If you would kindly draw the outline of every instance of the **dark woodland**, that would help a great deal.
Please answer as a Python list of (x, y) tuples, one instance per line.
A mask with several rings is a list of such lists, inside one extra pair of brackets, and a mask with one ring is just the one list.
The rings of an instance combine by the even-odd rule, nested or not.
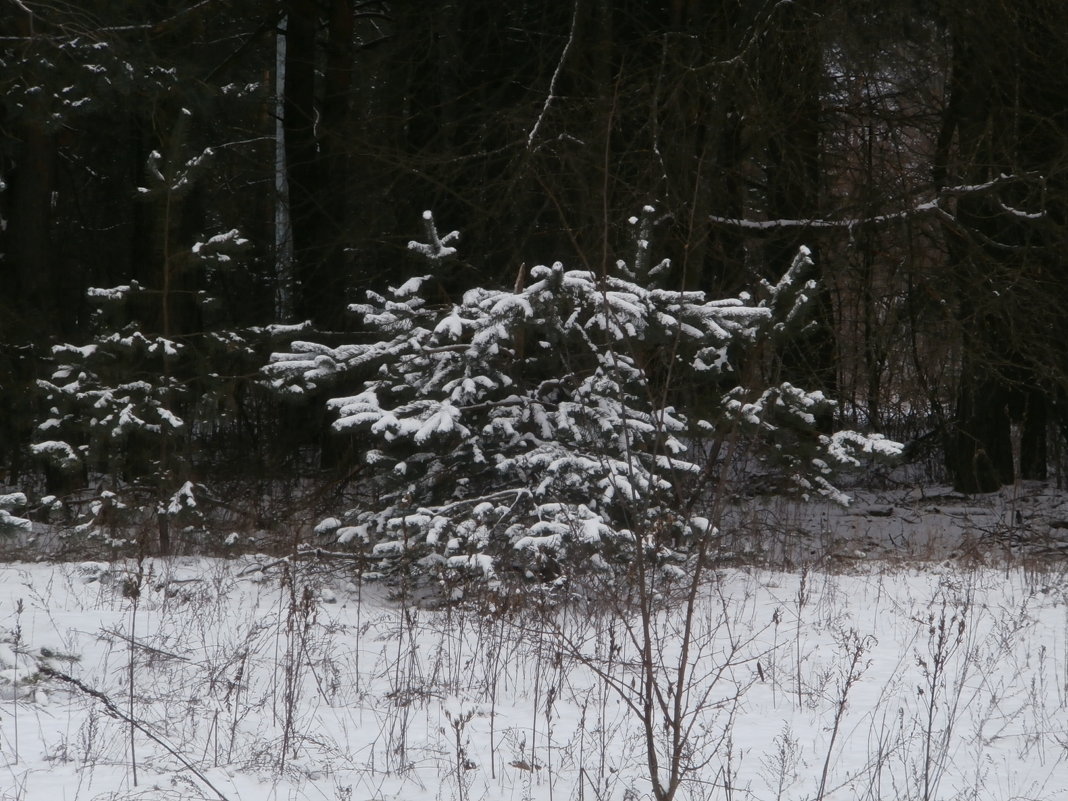
[[(66, 514), (104, 518), (138, 502), (153, 515), (152, 548), (178, 549), (195, 508), (228, 514), (230, 529), (266, 530), (287, 521), (308, 526), (367, 478), (360, 432), (333, 432), (326, 402), (338, 388), (279, 393), (264, 380), (263, 365), (297, 339), (333, 344), (366, 341), (369, 329), (348, 307), (428, 270), (407, 243), (422, 239), (425, 209), (444, 232), (459, 229), (458, 257), (442, 261), (433, 277), (433, 300), (448, 307), (474, 287), (521, 287), (534, 266), (556, 262), (607, 277), (646, 239), (662, 287), (726, 298), (782, 274), (806, 245), (818, 283), (807, 326), (747, 366), (768, 383), (790, 382), (838, 400), (816, 420), (819, 430), (847, 427), (900, 440), (914, 476), (982, 494), (1022, 480), (1060, 480), (1068, 418), (1068, 7), (1062, 0), (581, 0), (562, 2), (478, 0), (0, 0), (0, 483), (28, 492), (41, 520), (52, 514), (41, 499), (66, 498)], [(664, 378), (672, 403), (698, 416), (716, 389)], [(199, 505), (183, 501), (182, 487), (197, 487)], [(639, 360), (658, 370), (655, 352)]]

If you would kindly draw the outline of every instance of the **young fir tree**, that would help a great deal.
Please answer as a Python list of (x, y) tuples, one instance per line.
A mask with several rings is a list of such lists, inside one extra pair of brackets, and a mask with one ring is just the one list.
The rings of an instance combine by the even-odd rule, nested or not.
[[(553, 578), (588, 569), (611, 569), (639, 546), (667, 561), (699, 537), (713, 535), (708, 520), (690, 512), (705, 466), (689, 455), (691, 442), (741, 430), (772, 445), (802, 487), (843, 500), (825, 476), (834, 464), (856, 463), (856, 452), (893, 454), (899, 446), (882, 438), (846, 432), (824, 437), (815, 430), (816, 415), (831, 401), (790, 385), (754, 388), (738, 383), (709, 404), (707, 419), (691, 420), (665, 400), (665, 385), (704, 379), (710, 389), (722, 385), (744, 352), (799, 325), (813, 286), (802, 278), (811, 263), (803, 250), (778, 285), (763, 284), (761, 296), (709, 300), (703, 293), (650, 288), (627, 278), (566, 269), (562, 264), (534, 267), (510, 289), (471, 288), (455, 306), (432, 303), (433, 272), (349, 308), (361, 316), (370, 341), (336, 346), (304, 341), (293, 342), (290, 352), (273, 354), (265, 372), (278, 390), (298, 393), (334, 382), (358, 382), (357, 392), (330, 400), (337, 432), (361, 432), (362, 456), (375, 475), (367, 502), (338, 519), (325, 520), (316, 530), (367, 547), (384, 568), (473, 568), (494, 579), (518, 570), (529, 577)], [(456, 232), (440, 237), (429, 212), (424, 215), (428, 242), (410, 244), (435, 268), (455, 253)], [(618, 273), (648, 282), (647, 241), (642, 237), (634, 266), (618, 265)]]
[[(31, 452), (43, 460), (56, 488), (74, 489), (91, 476), (101, 490), (74, 527), (79, 533), (119, 529), (124, 537), (135, 533), (130, 526), (142, 526), (146, 517), (154, 517), (160, 552), (171, 551), (173, 526), (200, 523), (197, 495), (203, 488), (194, 482), (191, 460), (198, 436), (206, 434), (237, 357), (251, 364), (256, 354), (254, 343), (263, 330), (231, 331), (188, 325), (190, 307), (198, 319), (213, 302), (206, 291), (175, 290), (168, 279), (178, 266), (202, 271), (208, 276), (236, 260), (249, 244), (235, 229), (205, 239), (181, 251), (181, 259), (167, 257), (162, 287), (145, 287), (135, 281), (112, 288), (90, 288), (86, 295), (97, 308), (93, 318), (95, 334), (86, 344), (60, 344), (51, 348), (55, 366), (50, 379), (37, 381), (42, 398), (43, 418), (37, 425)], [(149, 157), (151, 186), (143, 189), (143, 195), (178, 193), (193, 182), (212, 154), (208, 151), (163, 174), (158, 152)], [(178, 305), (185, 307), (185, 326), (172, 323)]]

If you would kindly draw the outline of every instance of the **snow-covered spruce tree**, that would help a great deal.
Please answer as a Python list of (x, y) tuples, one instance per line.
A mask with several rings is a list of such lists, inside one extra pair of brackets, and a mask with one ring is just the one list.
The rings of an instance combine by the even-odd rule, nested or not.
[[(812, 287), (801, 278), (811, 261), (804, 250), (778, 285), (763, 284), (761, 296), (708, 300), (703, 293), (650, 288), (624, 278), (566, 269), (560, 262), (521, 273), (513, 289), (472, 288), (454, 305), (433, 302), (433, 272), (349, 307), (362, 317), (368, 341), (334, 346), (298, 340), (287, 353), (274, 353), (264, 371), (278, 390), (298, 393), (332, 382), (348, 382), (354, 393), (329, 400), (338, 432), (360, 432), (363, 455), (375, 478), (366, 504), (320, 524), (319, 533), (334, 532), (341, 543), (363, 544), (384, 567), (473, 568), (492, 578), (519, 572), (548, 579), (586, 569), (609, 569), (639, 546), (664, 558), (709, 532), (709, 521), (686, 511), (704, 467), (687, 457), (689, 440), (743, 430), (764, 439), (789, 426), (795, 451), (784, 455), (794, 478), (804, 487), (842, 500), (825, 475), (834, 464), (855, 462), (857, 452), (895, 452), (894, 442), (846, 431), (827, 438), (814, 431), (814, 412), (830, 401), (788, 385), (755, 390), (739, 385), (724, 394), (709, 420), (691, 421), (667, 402), (645, 366), (653, 354), (671, 370), (667, 381), (705, 377), (710, 387), (720, 385), (742, 353), (799, 322)], [(427, 242), (410, 244), (434, 266), (454, 255), (457, 232), (440, 237), (429, 212), (425, 214)]]
[[(243, 358), (249, 364), (255, 357), (254, 343), (249, 340), (261, 331), (202, 330), (169, 332), (166, 321), (170, 299), (166, 290), (145, 287), (134, 281), (118, 287), (88, 289), (88, 300), (97, 307), (93, 317), (94, 336), (85, 344), (58, 344), (51, 349), (55, 366), (49, 379), (37, 381), (43, 407), (30, 450), (48, 466), (55, 489), (74, 489), (89, 480), (99, 490), (73, 522), (75, 533), (129, 537), (150, 518), (156, 527), (160, 551), (170, 551), (172, 530), (183, 525), (199, 525), (202, 521), (196, 498), (204, 488), (192, 480), (191, 459), (197, 436), (202, 435), (226, 383), (226, 367)], [(195, 243), (187, 254), (189, 261), (209, 271), (238, 257), (249, 243), (235, 231), (228, 231)], [(214, 302), (204, 291), (189, 299), (203, 309)], [(55, 480), (63, 475), (75, 477), (69, 482)]]

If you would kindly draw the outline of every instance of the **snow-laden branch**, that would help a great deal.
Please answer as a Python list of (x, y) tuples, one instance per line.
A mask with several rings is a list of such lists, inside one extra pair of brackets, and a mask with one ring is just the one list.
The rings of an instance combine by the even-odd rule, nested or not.
[(27, 505), (27, 499), (25, 494), (20, 492), (0, 494), (0, 534), (13, 530), (31, 531), (32, 527), (31, 520), (15, 516), (12, 512), (16, 509)]
[[(712, 215), (708, 216), (711, 222), (729, 226), (756, 233), (767, 233), (778, 230), (800, 229), (809, 230), (849, 230), (864, 226), (877, 226), (925, 215), (935, 215), (947, 222), (957, 223), (956, 217), (940, 205), (948, 198), (986, 193), (999, 186), (1041, 176), (1026, 176), (1002, 174), (984, 183), (951, 186), (940, 189), (937, 197), (898, 211), (866, 216), (837, 219), (813, 218), (783, 218), (759, 220)], [(1006, 213), (1025, 219), (1042, 219), (1046, 212), (1028, 212), (1010, 207), (999, 200), (999, 204)]]
[(896, 212), (862, 217), (833, 220), (825, 219), (784, 219), (756, 220), (709, 215), (710, 222), (731, 226), (753, 232), (767, 232), (786, 229), (824, 230), (848, 230), (863, 226), (874, 226), (898, 221), (926, 214), (933, 214), (942, 216), (949, 220), (954, 220), (953, 216), (941, 208), (938, 199), (919, 204), (911, 208)]
[[(455, 255), (457, 249), (450, 246), (459, 239), (460, 235), (458, 231), (453, 231), (443, 236), (439, 236), (432, 212), (428, 210), (423, 212), (424, 229), (428, 240), (425, 244), (413, 240), (408, 243), (408, 248), (419, 253), (432, 263), (438, 263)], [(414, 283), (410, 281), (402, 288), (408, 290), (397, 292), (401, 295), (413, 294), (419, 290), (423, 278)]]

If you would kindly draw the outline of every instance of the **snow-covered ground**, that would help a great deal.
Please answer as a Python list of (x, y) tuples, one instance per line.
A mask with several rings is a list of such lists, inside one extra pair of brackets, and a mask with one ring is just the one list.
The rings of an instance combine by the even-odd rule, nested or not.
[[(671, 607), (651, 619), (653, 673), (642, 673), (633, 617), (618, 611), (557, 607), (547, 612), (428, 610), (389, 599), (386, 589), (305, 565), (244, 556), (233, 560), (190, 558), (135, 563), (6, 564), (0, 570), (0, 799), (330, 799), (356, 801), (375, 799), (642, 799), (651, 797), (645, 731), (629, 701), (640, 701), (644, 675), (652, 675), (670, 711), (679, 693), (675, 668), (682, 657), (690, 664), (676, 718), (688, 731), (682, 760), (691, 768), (678, 799), (816, 799), (921, 799), (1068, 799), (1068, 583), (1058, 571), (1019, 567), (906, 566), (857, 560), (846, 569), (779, 571), (738, 567), (717, 572), (702, 593), (688, 652), (681, 649), (679, 608)], [(662, 754), (669, 730), (658, 717), (652, 734)]]

